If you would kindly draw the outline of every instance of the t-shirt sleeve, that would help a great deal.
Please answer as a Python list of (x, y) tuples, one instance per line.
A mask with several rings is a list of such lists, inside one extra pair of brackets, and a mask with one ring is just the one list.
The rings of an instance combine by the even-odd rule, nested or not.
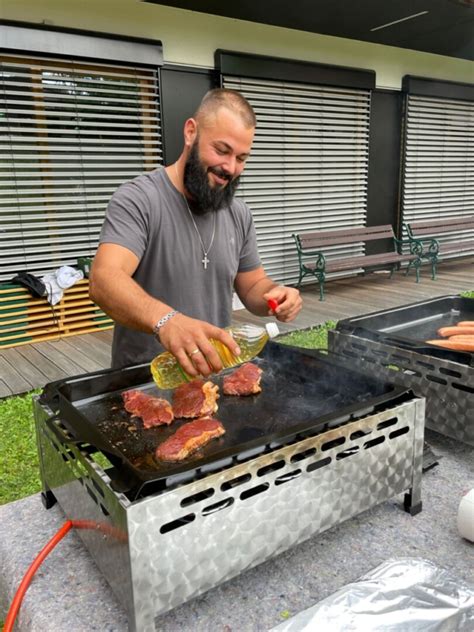
[(141, 259), (145, 251), (148, 239), (150, 215), (150, 202), (145, 192), (132, 180), (120, 186), (112, 197), (108, 205), (100, 236), (99, 243), (111, 243), (120, 245), (128, 249)]
[(261, 262), (258, 252), (256, 232), (251, 211), (248, 206), (244, 203), (244, 220), (243, 224), (244, 232), (244, 237), (240, 255), (238, 271), (241, 272), (245, 272), (253, 270), (261, 266)]

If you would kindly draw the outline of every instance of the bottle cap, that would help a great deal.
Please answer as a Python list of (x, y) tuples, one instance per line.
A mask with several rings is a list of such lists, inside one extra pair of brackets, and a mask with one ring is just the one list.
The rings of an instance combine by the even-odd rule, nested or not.
[(279, 304), (277, 300), (273, 299), (269, 299), (267, 302), (267, 304), (270, 310), (274, 311), (273, 312), (277, 309)]
[(270, 338), (274, 338), (280, 334), (279, 329), (276, 323), (274, 322), (270, 322), (265, 325), (268, 334)]

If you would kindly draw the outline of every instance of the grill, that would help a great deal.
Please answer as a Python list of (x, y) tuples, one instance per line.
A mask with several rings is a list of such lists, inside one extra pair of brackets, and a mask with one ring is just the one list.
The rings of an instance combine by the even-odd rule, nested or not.
[(428, 345), (424, 341), (439, 337), (437, 331), (440, 327), (453, 325), (462, 320), (474, 320), (474, 299), (457, 296), (444, 296), (430, 300), (340, 321), (335, 330), (329, 333), (329, 347), (331, 351), (341, 355), (357, 369), (369, 375), (380, 377), (390, 383), (413, 389), (416, 394), (426, 398), (426, 426), (440, 433), (470, 444), (474, 445), (474, 353), (452, 351)]
[[(154, 618), (298, 543), (397, 494), (405, 492), (405, 509), (413, 514), (421, 510), (420, 486), (423, 448), (424, 400), (415, 396), (411, 390), (365, 376), (336, 364), (330, 356), (306, 353), (270, 342), (256, 361), (263, 370), (262, 394), (244, 398), (220, 397), (217, 416), (227, 433), (185, 462), (162, 467), (151, 458), (156, 444), (170, 433), (169, 427), (144, 431), (121, 408), (121, 392), (132, 387), (158, 394), (150, 379), (148, 365), (89, 374), (48, 384), (34, 406), (44, 503), (48, 508), (57, 500), (70, 520), (85, 520), (95, 527), (77, 532), (128, 613), (130, 630), (154, 631)], [(221, 375), (212, 380), (221, 383)]]

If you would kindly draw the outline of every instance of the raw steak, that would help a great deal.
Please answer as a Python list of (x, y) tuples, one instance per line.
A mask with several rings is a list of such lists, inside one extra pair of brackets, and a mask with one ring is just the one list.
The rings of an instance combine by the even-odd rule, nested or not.
[(208, 417), (204, 417), (187, 423), (182, 426), (158, 447), (155, 453), (156, 458), (165, 461), (180, 461), (185, 459), (190, 455), (208, 443), (214, 438), (221, 436), (226, 432), (220, 421)]
[(172, 401), (174, 414), (176, 418), (192, 418), (205, 417), (217, 411), (218, 386), (209, 381), (205, 382), (199, 378), (174, 389)]
[(245, 363), (229, 375), (224, 377), (223, 382), (223, 393), (226, 395), (235, 395), (242, 396), (254, 394), (261, 392), (261, 388), (260, 383), (262, 371), (259, 367), (251, 363)]
[(124, 402), (125, 409), (133, 415), (141, 418), (145, 429), (164, 424), (168, 425), (172, 422), (174, 417), (172, 408), (170, 404), (167, 400), (146, 394), (139, 390), (131, 390), (122, 393), (122, 398)]

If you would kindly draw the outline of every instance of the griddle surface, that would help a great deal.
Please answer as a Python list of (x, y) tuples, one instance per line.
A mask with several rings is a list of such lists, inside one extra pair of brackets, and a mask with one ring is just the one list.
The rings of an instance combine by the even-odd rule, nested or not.
[(151, 395), (163, 397), (171, 401), (172, 392), (158, 389), (151, 380), (148, 366), (131, 367), (125, 370), (104, 372), (72, 378), (50, 385), (50, 395), (56, 393), (59, 398), (59, 415), (78, 441), (88, 442), (97, 448), (114, 457), (113, 465), (123, 465), (143, 482), (160, 479), (235, 457), (244, 460), (249, 452), (257, 453), (273, 443), (297, 436), (306, 436), (370, 412), (375, 406), (394, 399), (407, 390), (370, 378), (334, 363), (321, 354), (309, 354), (275, 343), (269, 343), (255, 363), (262, 368), (262, 393), (246, 397), (226, 396), (222, 394), (222, 378), (228, 371), (210, 379), (220, 387), (219, 409), (213, 416), (224, 424), (226, 433), (183, 461), (175, 464), (157, 461), (154, 456), (157, 446), (189, 420), (176, 420), (170, 425), (145, 430), (140, 419), (133, 417), (124, 410), (122, 392), (136, 387)]

